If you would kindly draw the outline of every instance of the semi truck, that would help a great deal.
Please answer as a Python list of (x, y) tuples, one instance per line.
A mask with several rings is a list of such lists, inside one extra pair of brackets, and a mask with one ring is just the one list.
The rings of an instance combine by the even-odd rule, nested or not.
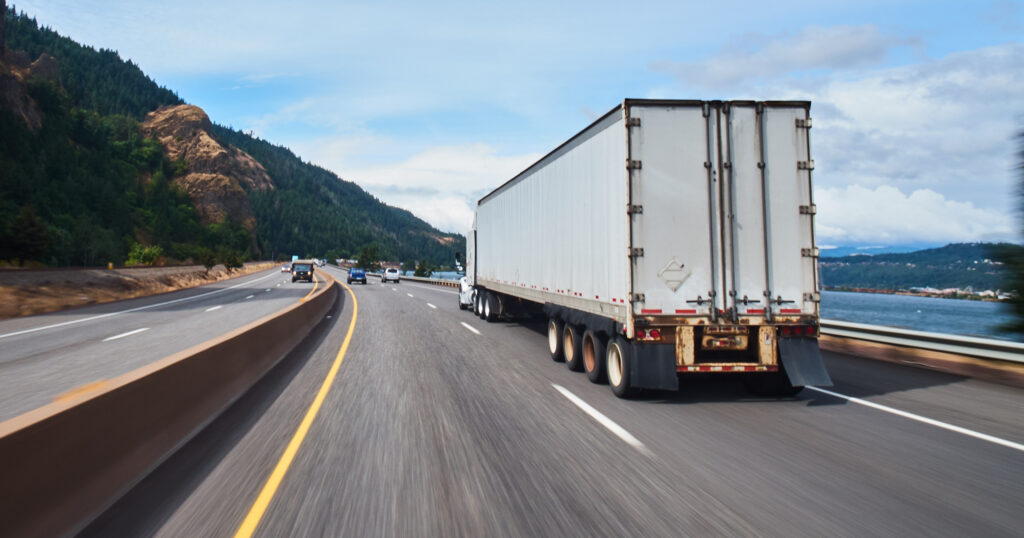
[(607, 382), (616, 396), (627, 398), (642, 389), (678, 390), (679, 376), (709, 373), (740, 376), (751, 393), (773, 397), (796, 395), (806, 385), (831, 386), (818, 345), (820, 298), (814, 230), (815, 212), (811, 186), (814, 164), (810, 154), (810, 101), (722, 101), (626, 99), (573, 137), (478, 201), (467, 243), (465, 288), (474, 313), (490, 322), (523, 315), (544, 316), (551, 358), (587, 375), (593, 383)]

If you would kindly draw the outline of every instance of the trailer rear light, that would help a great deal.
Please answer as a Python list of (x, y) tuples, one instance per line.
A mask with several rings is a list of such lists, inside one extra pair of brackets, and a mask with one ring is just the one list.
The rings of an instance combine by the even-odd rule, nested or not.
[(817, 326), (812, 325), (808, 325), (806, 326), (782, 326), (780, 329), (781, 336), (786, 337), (798, 337), (805, 336), (814, 337), (818, 336)]
[(661, 341), (662, 335), (662, 331), (656, 328), (648, 329), (641, 329), (639, 328), (635, 330), (635, 337), (637, 341), (654, 342)]

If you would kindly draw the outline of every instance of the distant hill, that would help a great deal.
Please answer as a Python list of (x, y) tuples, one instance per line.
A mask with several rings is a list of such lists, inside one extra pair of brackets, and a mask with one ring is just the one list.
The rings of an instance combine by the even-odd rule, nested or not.
[[(186, 108), (194, 120), (145, 126), (140, 123), (156, 110), (184, 104), (174, 92), (155, 83), (140, 68), (111, 50), (98, 50), (77, 43), (10, 9), (4, 14), (7, 53), (0, 46), (0, 261), (33, 261), (51, 265), (99, 265), (111, 261), (120, 265), (142, 250), (168, 261), (198, 261), (205, 256), (256, 258), (302, 256), (354, 258), (362, 247), (374, 243), (382, 258), (406, 262), (425, 259), (435, 265), (451, 264), (455, 252), (465, 250), (465, 237), (439, 231), (407, 211), (384, 204), (352, 182), (304, 161), (285, 148), (209, 121), (198, 107)], [(188, 126), (186, 137), (171, 132), (183, 125)]]
[(1009, 276), (1006, 267), (996, 260), (995, 250), (999, 248), (1015, 249), (1024, 252), (1024, 247), (1007, 244), (964, 243), (906, 253), (849, 256), (824, 258), (819, 259), (819, 271), (822, 284), (826, 289), (847, 288), (866, 288), (884, 290), (897, 290), (918, 287), (972, 289), (976, 291), (1006, 289)]

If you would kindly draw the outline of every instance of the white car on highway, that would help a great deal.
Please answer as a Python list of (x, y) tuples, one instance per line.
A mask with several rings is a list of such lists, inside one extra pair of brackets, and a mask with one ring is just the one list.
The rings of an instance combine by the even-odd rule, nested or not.
[(392, 282), (399, 283), (400, 281), (400, 274), (398, 270), (393, 268), (385, 269), (382, 279), (383, 282), (394, 281)]

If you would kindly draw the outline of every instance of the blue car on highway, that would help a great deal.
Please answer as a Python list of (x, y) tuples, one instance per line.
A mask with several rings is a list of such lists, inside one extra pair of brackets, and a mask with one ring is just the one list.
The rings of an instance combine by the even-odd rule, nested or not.
[(367, 283), (365, 270), (361, 268), (349, 268), (349, 274), (347, 278), (347, 283), (350, 284), (354, 281), (358, 281), (365, 285)]

